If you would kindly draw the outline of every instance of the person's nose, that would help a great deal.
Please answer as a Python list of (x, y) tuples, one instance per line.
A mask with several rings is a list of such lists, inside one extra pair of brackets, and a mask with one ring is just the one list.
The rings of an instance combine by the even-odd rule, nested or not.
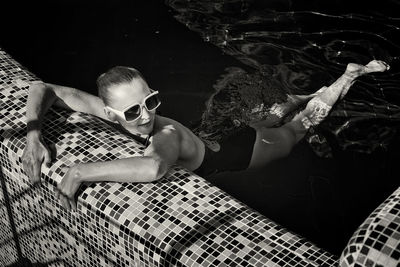
[(142, 115), (141, 113), (142, 120), (146, 120), (150, 118), (150, 114), (148, 110), (143, 106), (141, 107), (142, 109)]

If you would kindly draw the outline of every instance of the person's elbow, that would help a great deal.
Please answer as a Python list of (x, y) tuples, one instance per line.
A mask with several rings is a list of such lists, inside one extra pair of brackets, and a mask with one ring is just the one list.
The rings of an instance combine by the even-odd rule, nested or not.
[(151, 159), (151, 165), (149, 169), (147, 182), (154, 182), (160, 180), (166, 174), (169, 169), (169, 164), (165, 161), (161, 159)]
[(37, 91), (44, 90), (48, 89), (48, 85), (45, 83), (41, 81), (37, 81), (30, 83), (29, 89), (28, 89), (30, 93), (36, 93)]
[(54, 86), (53, 86), (50, 84), (41, 81), (37, 81), (31, 83), (28, 90), (30, 95), (43, 95), (49, 101), (57, 99)]

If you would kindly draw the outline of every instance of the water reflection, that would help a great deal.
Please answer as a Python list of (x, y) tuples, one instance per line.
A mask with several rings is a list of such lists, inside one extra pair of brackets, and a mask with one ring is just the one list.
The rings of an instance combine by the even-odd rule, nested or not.
[[(324, 136), (332, 135), (342, 149), (365, 152), (371, 152), (378, 148), (384, 148), (388, 145), (396, 130), (400, 116), (400, 95), (397, 91), (399, 86), (399, 63), (400, 46), (395, 42), (400, 36), (400, 18), (392, 17), (396, 10), (400, 10), (400, 3), (389, 1), (381, 1), (380, 5), (370, 9), (365, 3), (360, 6), (341, 1), (331, 1), (331, 7), (328, 3), (279, 1), (234, 0), (208, 1), (168, 0), (167, 4), (177, 11), (175, 17), (189, 28), (199, 33), (204, 40), (220, 47), (224, 53), (234, 56), (249, 66), (251, 70), (228, 69), (226, 73), (216, 85), (216, 92), (209, 101), (207, 110), (202, 123), (202, 130), (215, 138), (252, 119), (262, 117), (269, 105), (261, 106), (263, 99), (251, 97), (253, 93), (243, 94), (243, 90), (251, 90), (251, 80), (264, 79), (264, 85), (259, 86), (256, 93), (273, 95), (272, 99), (279, 99), (276, 93), (308, 94), (325, 85), (329, 85), (341, 75), (349, 62), (365, 64), (374, 59), (384, 60), (392, 66), (390, 72), (368, 75), (359, 79), (344, 100), (338, 103), (328, 120), (318, 127), (317, 135), (309, 135), (309, 140), (320, 155), (329, 156), (329, 146), (326, 145)], [(238, 93), (242, 99), (238, 101)], [(211, 105), (215, 107), (212, 111)]]

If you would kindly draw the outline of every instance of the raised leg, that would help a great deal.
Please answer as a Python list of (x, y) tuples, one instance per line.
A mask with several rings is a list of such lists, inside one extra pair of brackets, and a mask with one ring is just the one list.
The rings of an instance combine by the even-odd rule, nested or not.
[(309, 128), (317, 125), (324, 120), (337, 100), (343, 98), (349, 90), (350, 86), (354, 83), (356, 78), (362, 75), (373, 72), (382, 72), (390, 68), (385, 62), (374, 60), (365, 66), (357, 64), (351, 63), (347, 66), (345, 73), (334, 82), (331, 86), (322, 88), (314, 94), (312, 98), (308, 103), (305, 109), (299, 113), (289, 122), (278, 128), (256, 127), (257, 135), (249, 168), (262, 166), (271, 161), (288, 155), (295, 144), (304, 137)]
[[(297, 141), (301, 139), (309, 128), (317, 125), (324, 120), (329, 113), (332, 107), (338, 99), (342, 99), (347, 93), (349, 89), (358, 77), (371, 72), (382, 72), (389, 69), (389, 65), (382, 61), (373, 60), (365, 66), (353, 63), (348, 64), (345, 73), (340, 77), (331, 85), (325, 88), (315, 95), (316, 96), (309, 101), (305, 109), (295, 116), (292, 121), (297, 132), (305, 132), (302, 134), (298, 134)], [(291, 127), (289, 122), (289, 127)], [(301, 125), (298, 123), (301, 122)]]

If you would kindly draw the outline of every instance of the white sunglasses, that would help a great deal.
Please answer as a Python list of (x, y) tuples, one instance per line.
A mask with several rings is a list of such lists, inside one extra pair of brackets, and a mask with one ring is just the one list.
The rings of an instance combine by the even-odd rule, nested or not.
[(161, 102), (158, 97), (158, 91), (154, 91), (143, 99), (142, 103), (135, 103), (127, 107), (122, 111), (117, 110), (107, 106), (106, 107), (122, 118), (127, 122), (133, 122), (140, 118), (142, 114), (142, 110), (143, 106), (145, 107), (148, 112), (149, 110), (149, 112), (154, 110), (160, 106)]

